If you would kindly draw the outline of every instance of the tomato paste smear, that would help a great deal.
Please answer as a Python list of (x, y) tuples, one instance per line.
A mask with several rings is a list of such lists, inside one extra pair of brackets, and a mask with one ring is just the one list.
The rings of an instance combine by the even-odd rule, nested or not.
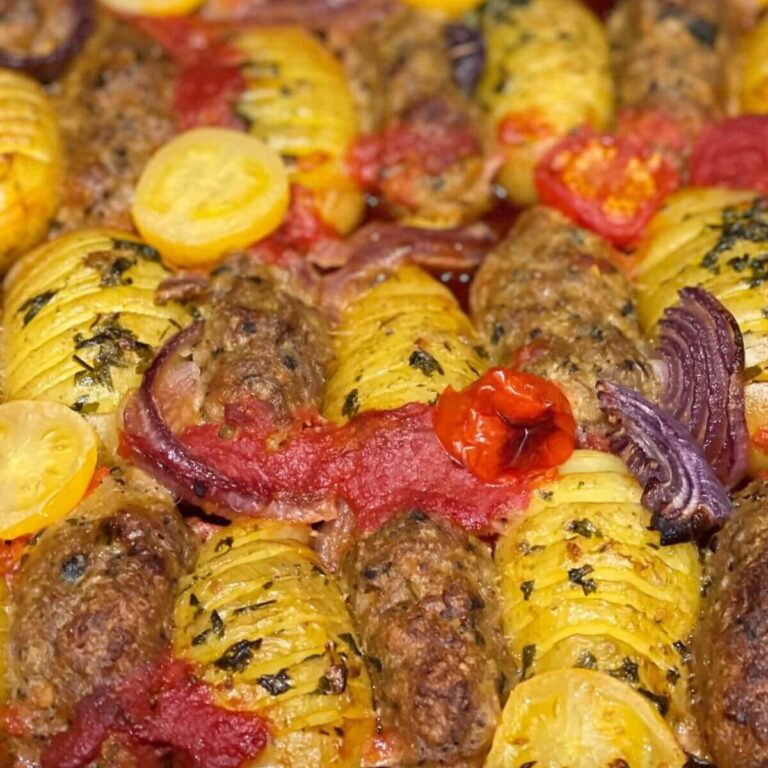
[(254, 713), (227, 710), (214, 704), (209, 687), (196, 678), (188, 664), (165, 657), (138, 670), (117, 689), (98, 691), (83, 699), (77, 706), (73, 723), (68, 730), (53, 737), (42, 758), (42, 768), (84, 768), (98, 758), (103, 742), (110, 736), (117, 737), (143, 758), (143, 768), (155, 768), (151, 761), (155, 755), (158, 768), (170, 755), (184, 768), (237, 768), (260, 753), (267, 745), (269, 734), (265, 720)]

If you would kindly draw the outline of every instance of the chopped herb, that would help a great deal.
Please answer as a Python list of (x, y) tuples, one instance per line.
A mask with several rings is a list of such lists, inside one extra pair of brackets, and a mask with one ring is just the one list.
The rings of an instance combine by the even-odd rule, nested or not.
[(673, 646), (680, 656), (683, 663), (686, 664), (690, 663), (691, 659), (691, 654), (690, 650), (687, 645), (683, 642), (678, 640), (673, 642)]
[(476, 354), (482, 359), (488, 359), (489, 355), (486, 349), (481, 345), (474, 345), (473, 348)]
[(233, 545), (233, 541), (234, 541), (232, 536), (227, 536), (217, 543), (214, 551), (217, 553), (230, 550)]
[(680, 678), (680, 673), (676, 667), (672, 667), (667, 670), (666, 677), (667, 681), (672, 685), (676, 685)]
[(611, 670), (608, 670), (608, 674), (615, 678), (636, 686), (639, 682), (639, 669), (638, 664), (628, 657), (624, 657), (620, 666)]
[(623, 317), (626, 317), (634, 313), (634, 304), (632, 300), (627, 300), (621, 308), (620, 312)]
[(575, 665), (576, 668), (595, 670), (599, 669), (596, 657), (588, 651), (582, 651)]
[(718, 27), (708, 20), (697, 16), (688, 20), (686, 26), (690, 34), (698, 41), (710, 48), (714, 48), (718, 32)]
[(349, 392), (345, 398), (341, 412), (344, 417), (351, 419), (358, 413), (360, 405), (358, 397), (358, 389), (354, 388)]
[(81, 579), (85, 573), (87, 566), (87, 558), (85, 554), (81, 553), (76, 553), (63, 562), (61, 568), (61, 577), (67, 584), (73, 584)]
[(224, 623), (220, 616), (215, 609), (212, 613), (210, 618), (213, 632), (215, 634), (220, 638), (224, 636), (225, 627)]
[(253, 653), (261, 647), (263, 639), (259, 638), (255, 640), (241, 640), (229, 646), (222, 656), (217, 659), (213, 662), (216, 668), (227, 671), (243, 673), (246, 669), (252, 659)]
[(601, 342), (604, 340), (604, 334), (602, 329), (598, 326), (593, 324), (590, 329), (589, 334), (594, 341)]
[(666, 716), (669, 708), (669, 700), (667, 696), (656, 694), (644, 688), (637, 688), (638, 692), (650, 700), (657, 708), (662, 717)]
[(90, 402), (88, 395), (82, 395), (74, 401), (70, 407), (77, 413), (86, 414), (96, 413), (99, 408), (99, 402)]
[(522, 593), (524, 597), (524, 601), (528, 601), (535, 588), (535, 580), (529, 580), (523, 582), (520, 587)]
[(346, 691), (348, 672), (347, 666), (342, 659), (330, 667), (326, 673), (321, 677), (315, 690), (315, 693), (323, 695), (338, 695)]
[(552, 500), (553, 496), (554, 495), (552, 491), (548, 490), (541, 490), (537, 493), (543, 500), (548, 501)]
[(47, 290), (25, 301), (20, 307), (17, 313), (24, 313), (23, 320), (23, 326), (25, 326), (34, 319), (37, 315), (52, 299), (58, 292), (57, 290)]
[(277, 696), (287, 692), (292, 686), (287, 670), (282, 669), (274, 675), (268, 674), (263, 675), (258, 678), (258, 684), (273, 696)]
[(581, 587), (585, 595), (589, 595), (597, 590), (597, 583), (592, 579), (585, 578), (595, 570), (592, 566), (587, 564), (581, 567), (568, 570), (568, 579), (573, 585)]
[(522, 652), (522, 665), (521, 676), (523, 680), (527, 679), (528, 675), (535, 660), (537, 649), (535, 644), (524, 645)]
[(600, 539), (603, 539), (603, 532), (598, 528), (589, 519), (583, 518), (569, 521), (566, 526), (566, 530), (571, 533), (575, 533), (585, 538), (589, 539), (593, 537)]
[(445, 371), (437, 360), (429, 353), (417, 347), (411, 354), (408, 361), (410, 366), (419, 370), (426, 376), (429, 377), (436, 373), (441, 376), (445, 375)]
[(161, 257), (159, 251), (152, 247), (144, 243), (114, 238), (112, 240), (112, 247), (116, 250), (129, 250), (135, 253), (144, 260), (157, 263), (161, 263)]
[(198, 646), (204, 644), (211, 632), (211, 628), (207, 628), (198, 634), (193, 637), (191, 643), (194, 646)]
[(233, 612), (234, 615), (242, 615), (242, 614), (256, 611), (277, 603), (277, 599), (272, 599), (254, 603), (237, 608)]
[(358, 646), (354, 637), (351, 633), (343, 633), (338, 635), (339, 639), (345, 642), (350, 648), (355, 655), (359, 657), (362, 656), (362, 652)]

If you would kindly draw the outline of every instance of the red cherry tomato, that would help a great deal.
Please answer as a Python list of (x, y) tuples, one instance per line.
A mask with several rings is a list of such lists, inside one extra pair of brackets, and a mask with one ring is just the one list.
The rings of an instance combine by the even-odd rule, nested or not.
[(696, 186), (723, 186), (738, 189), (753, 189), (768, 193), (768, 115), (745, 115), (726, 120), (711, 126), (702, 132), (694, 146), (690, 162), (691, 183)]
[(518, 479), (522, 476), (540, 473), (559, 465), (569, 458), (575, 446), (575, 422), (568, 399), (555, 384), (537, 376), (504, 368), (492, 368), (478, 380), (460, 392), (448, 387), (439, 399), (433, 413), (433, 427), (443, 447), (481, 481), (492, 483)]
[(653, 148), (634, 137), (597, 134), (585, 129), (565, 138), (549, 151), (538, 164), (535, 175), (538, 192), (543, 202), (558, 209), (580, 224), (593, 230), (618, 246), (628, 246), (636, 241), (664, 198), (678, 186), (678, 173), (662, 151)]

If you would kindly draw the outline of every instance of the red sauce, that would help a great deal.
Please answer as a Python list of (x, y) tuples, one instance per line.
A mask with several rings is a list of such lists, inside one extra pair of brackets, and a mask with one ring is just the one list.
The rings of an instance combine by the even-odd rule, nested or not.
[(77, 706), (74, 720), (68, 730), (53, 737), (42, 758), (42, 768), (83, 768), (98, 758), (101, 747), (108, 736), (117, 736), (142, 757), (141, 768), (154, 768), (153, 757), (159, 767), (164, 759), (173, 756), (183, 768), (237, 768), (260, 753), (267, 744), (269, 734), (265, 720), (253, 713), (226, 710), (213, 703), (210, 689), (196, 678), (189, 666), (181, 662), (164, 659), (138, 670), (117, 689), (99, 691), (83, 699)]
[[(530, 489), (527, 479), (522, 476), (508, 483), (496, 485), (482, 482), (470, 473), (443, 448), (432, 427), (432, 408), (424, 404), (413, 403), (392, 411), (369, 411), (361, 414), (342, 427), (328, 423), (307, 427), (297, 426), (278, 447), (267, 448), (267, 437), (272, 429), (268, 422), (238, 428), (233, 439), (222, 439), (218, 425), (210, 424), (190, 427), (180, 436), (189, 452), (225, 477), (233, 479), (274, 500), (321, 499), (333, 496), (344, 498), (354, 511), (358, 530), (374, 530), (399, 511), (416, 507), (473, 531), (491, 532), (500, 518), (526, 506)], [(129, 436), (128, 445), (139, 452), (147, 447)]]
[(246, 82), (238, 66), (214, 60), (204, 61), (190, 65), (180, 70), (176, 80), (174, 95), (174, 109), (178, 123), (183, 130), (201, 126), (216, 126), (243, 129), (246, 123), (235, 114), (235, 103), (246, 87)]

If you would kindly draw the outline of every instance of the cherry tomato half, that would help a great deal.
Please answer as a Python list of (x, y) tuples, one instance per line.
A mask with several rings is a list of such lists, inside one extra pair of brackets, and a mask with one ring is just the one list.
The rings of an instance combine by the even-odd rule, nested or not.
[(575, 422), (568, 399), (555, 384), (537, 376), (504, 368), (492, 368), (478, 380), (460, 392), (448, 387), (438, 400), (433, 416), (433, 428), (444, 448), (479, 479), (485, 482), (502, 482), (545, 471), (561, 464), (569, 458), (575, 446)]
[(695, 143), (690, 162), (691, 183), (696, 186), (722, 186), (738, 189), (753, 189), (768, 193), (768, 115), (744, 115), (719, 122), (703, 131)]
[(660, 150), (652, 148), (634, 137), (597, 134), (585, 129), (568, 136), (552, 148), (537, 165), (535, 177), (541, 201), (558, 209), (579, 223), (593, 230), (618, 246), (628, 246), (636, 241), (666, 195), (677, 189), (679, 179), (676, 169)]

